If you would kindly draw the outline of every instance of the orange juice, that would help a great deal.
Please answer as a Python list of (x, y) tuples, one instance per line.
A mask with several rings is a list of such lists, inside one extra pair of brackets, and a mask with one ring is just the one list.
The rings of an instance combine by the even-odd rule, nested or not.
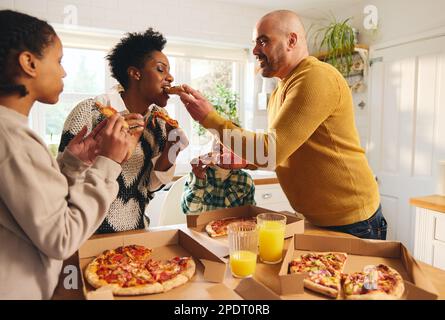
[(263, 262), (277, 263), (281, 261), (284, 242), (285, 225), (279, 221), (265, 221), (260, 225), (259, 232), (259, 253), (260, 257)]
[(253, 252), (241, 250), (231, 253), (230, 258), (230, 265), (232, 273), (234, 276), (242, 278), (246, 277), (251, 276), (255, 273), (257, 254)]

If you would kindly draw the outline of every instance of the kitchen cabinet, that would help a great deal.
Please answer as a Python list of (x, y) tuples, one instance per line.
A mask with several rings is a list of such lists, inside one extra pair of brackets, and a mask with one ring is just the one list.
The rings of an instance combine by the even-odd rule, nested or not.
[(420, 198), (411, 198), (410, 204), (416, 207), (415, 214), (414, 253), (414, 257), (435, 267), (445, 270), (445, 196), (434, 195)]
[(256, 205), (260, 207), (266, 208), (275, 211), (288, 211), (292, 212), (294, 211), (291, 206), (281, 187), (277, 182), (273, 184), (256, 184), (255, 189), (255, 197)]

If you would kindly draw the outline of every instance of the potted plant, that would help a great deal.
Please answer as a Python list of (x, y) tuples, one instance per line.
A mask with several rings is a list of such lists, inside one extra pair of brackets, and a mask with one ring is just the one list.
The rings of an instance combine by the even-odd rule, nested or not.
[(327, 25), (322, 27), (315, 31), (314, 39), (314, 43), (319, 44), (319, 51), (326, 51), (322, 59), (335, 67), (345, 76), (350, 74), (353, 61), (353, 55), (356, 42), (356, 33), (350, 24), (351, 17), (348, 18), (342, 21), (337, 19), (333, 14), (332, 17)]

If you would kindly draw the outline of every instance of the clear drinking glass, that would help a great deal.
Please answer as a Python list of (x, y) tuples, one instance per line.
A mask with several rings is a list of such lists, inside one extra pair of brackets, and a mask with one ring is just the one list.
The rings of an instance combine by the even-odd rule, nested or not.
[(258, 215), (257, 216), (257, 221), (259, 232), (259, 255), (262, 262), (269, 264), (275, 264), (282, 261), (282, 254), (284, 243), (284, 239), (286, 223), (286, 216), (275, 213), (263, 213)]
[(256, 223), (248, 221), (249, 222), (236, 222), (228, 225), (228, 238), (229, 242), (230, 264), (231, 272), (234, 277), (241, 278), (251, 277), (255, 272), (257, 259), (258, 239), (258, 232)]

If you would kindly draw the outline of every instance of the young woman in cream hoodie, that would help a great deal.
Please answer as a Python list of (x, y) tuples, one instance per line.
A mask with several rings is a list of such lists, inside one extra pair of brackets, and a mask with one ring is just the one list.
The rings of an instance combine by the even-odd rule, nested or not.
[[(0, 18), (0, 244), (0, 299), (50, 299), (57, 284), (63, 261), (77, 251), (81, 244), (90, 237), (101, 223), (118, 191), (116, 179), (121, 171), (121, 165), (135, 140), (139, 139), (142, 128), (130, 133), (125, 129), (123, 117), (115, 115), (99, 125), (86, 137), (86, 127), (73, 139), (57, 163), (51, 155), (42, 139), (28, 127), (28, 117), (34, 102), (56, 104), (63, 89), (63, 79), (66, 75), (61, 63), (63, 53), (61, 41), (49, 24), (31, 16), (8, 10), (0, 10)], [(136, 115), (130, 120), (143, 127), (144, 121)]]

